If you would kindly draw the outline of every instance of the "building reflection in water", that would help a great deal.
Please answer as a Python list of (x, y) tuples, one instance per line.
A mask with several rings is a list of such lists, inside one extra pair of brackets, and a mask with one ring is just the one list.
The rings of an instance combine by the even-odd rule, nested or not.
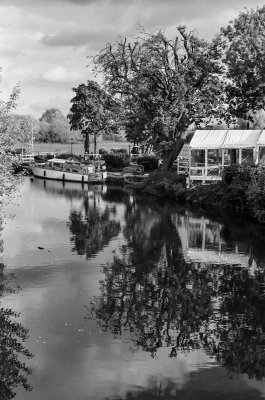
[(251, 378), (262, 379), (265, 375), (265, 280), (263, 251), (265, 243), (254, 239), (260, 234), (255, 229), (244, 232), (231, 224), (223, 224), (204, 217), (196, 217), (192, 212), (185, 210), (175, 211), (166, 205), (160, 206), (142, 201), (131, 202), (128, 197), (125, 212), (125, 222), (123, 230), (126, 243), (112, 261), (103, 266), (104, 278), (100, 284), (101, 294), (93, 299), (88, 309), (88, 316), (96, 319), (103, 330), (112, 332), (115, 337), (127, 337), (134, 350), (138, 348), (150, 353), (154, 358), (159, 348), (167, 347), (169, 357), (176, 357), (180, 352), (188, 354), (193, 351), (200, 349), (217, 361), (234, 375), (246, 374)]

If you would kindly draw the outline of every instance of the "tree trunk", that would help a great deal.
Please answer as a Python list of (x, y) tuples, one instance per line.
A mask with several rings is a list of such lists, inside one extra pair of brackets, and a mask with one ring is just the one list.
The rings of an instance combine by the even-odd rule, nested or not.
[(85, 140), (84, 147), (85, 153), (89, 154), (90, 150), (90, 146), (89, 135), (86, 131), (85, 136)]
[(185, 142), (185, 140), (180, 138), (180, 139), (177, 140), (174, 147), (170, 149), (164, 151), (163, 158), (163, 163), (161, 167), (161, 170), (164, 171), (168, 171), (172, 169), (173, 163), (180, 153), (182, 149)]
[(94, 154), (98, 153), (97, 152), (97, 135), (98, 134), (94, 133)]

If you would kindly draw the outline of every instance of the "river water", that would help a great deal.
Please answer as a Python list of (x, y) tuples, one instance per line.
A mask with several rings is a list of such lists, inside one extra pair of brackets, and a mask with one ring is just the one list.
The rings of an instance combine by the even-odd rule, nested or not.
[[(8, 210), (11, 215), (2, 232), (5, 272), (14, 274), (8, 284), (13, 290), (1, 295), (2, 314), (8, 309), (15, 325), (1, 331), (1, 353), (9, 346), (9, 357), (0, 357), (0, 369), (8, 375), (7, 385), (18, 400), (56, 400), (195, 399), (263, 399), (265, 393), (265, 229), (248, 221), (237, 219), (226, 213), (195, 209), (135, 196), (115, 187), (97, 186), (83, 188), (78, 184), (45, 181), (34, 179), (23, 183), (21, 196), (10, 204)], [(27, 392), (17, 380), (16, 356), (32, 369), (31, 374), (22, 373), (33, 388)], [(15, 341), (9, 342), (9, 337), (18, 338), (24, 328), (28, 330), (28, 336), (20, 348)], [(31, 359), (22, 354), (26, 348), (32, 353)]]

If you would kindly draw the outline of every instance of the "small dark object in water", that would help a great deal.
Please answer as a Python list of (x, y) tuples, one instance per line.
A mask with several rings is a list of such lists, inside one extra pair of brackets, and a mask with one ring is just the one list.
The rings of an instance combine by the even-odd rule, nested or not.
[(43, 250), (44, 248), (45, 247), (38, 246), (38, 250), (39, 249)]

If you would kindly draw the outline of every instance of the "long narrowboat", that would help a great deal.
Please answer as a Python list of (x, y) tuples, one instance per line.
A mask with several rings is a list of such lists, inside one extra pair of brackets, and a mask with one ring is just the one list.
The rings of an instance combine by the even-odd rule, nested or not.
[(99, 163), (85, 165), (80, 163), (68, 161), (63, 159), (59, 159), (53, 158), (44, 163), (40, 163), (32, 165), (32, 171), (34, 176), (40, 178), (45, 179), (49, 179), (61, 181), (68, 181), (86, 183), (104, 183), (107, 176), (106, 168)]

